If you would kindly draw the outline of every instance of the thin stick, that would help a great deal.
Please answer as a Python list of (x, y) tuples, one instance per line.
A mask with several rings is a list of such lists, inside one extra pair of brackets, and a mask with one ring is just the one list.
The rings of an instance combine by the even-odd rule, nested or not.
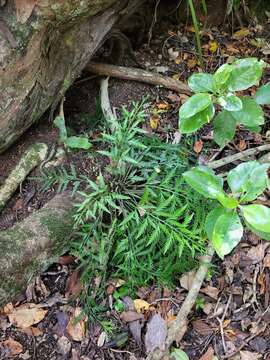
[(187, 318), (191, 310), (194, 305), (196, 300), (205, 277), (208, 271), (214, 252), (214, 250), (211, 244), (209, 244), (207, 250), (206, 254), (201, 258), (200, 265), (199, 269), (197, 271), (191, 287), (186, 298), (181, 307), (176, 319), (172, 322), (170, 327), (169, 327), (165, 344), (165, 352), (158, 349), (148, 355), (147, 360), (160, 360), (164, 358), (164, 356), (169, 354), (169, 349), (173, 342), (179, 343), (186, 332), (188, 319)]
[(266, 145), (261, 145), (261, 146), (246, 150), (229, 156), (221, 159), (220, 160), (212, 161), (207, 164), (207, 166), (213, 169), (216, 169), (223, 166), (238, 160), (241, 160), (245, 158), (250, 156), (259, 154), (260, 152), (270, 150), (270, 144), (264, 144)]
[(126, 67), (100, 63), (89, 62), (85, 69), (85, 70), (95, 74), (106, 76), (110, 76), (127, 80), (132, 80), (146, 83), (154, 85), (159, 85), (171, 90), (181, 93), (190, 95), (191, 92), (188, 86), (183, 82), (155, 73), (151, 72), (141, 69), (130, 67)]

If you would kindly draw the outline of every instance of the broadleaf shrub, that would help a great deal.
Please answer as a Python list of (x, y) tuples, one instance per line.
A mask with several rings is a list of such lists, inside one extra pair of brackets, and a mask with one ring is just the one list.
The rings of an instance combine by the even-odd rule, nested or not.
[(267, 171), (270, 166), (270, 164), (261, 164), (256, 161), (250, 161), (239, 165), (228, 172), (227, 181), (231, 193), (227, 194), (223, 189), (223, 179), (215, 174), (212, 170), (206, 167), (199, 167), (186, 171), (183, 175), (186, 182), (195, 190), (207, 198), (214, 199), (218, 202), (215, 207), (208, 213), (205, 224), (205, 230), (210, 241), (211, 241), (216, 252), (221, 258), (230, 253), (240, 241), (243, 235), (243, 223), (253, 232), (265, 240), (270, 240), (270, 208), (260, 204), (249, 204), (262, 194), (269, 185), (269, 181)]
[[(193, 133), (212, 120), (214, 123), (214, 140), (220, 147), (224, 147), (228, 141), (233, 139), (237, 125), (242, 124), (248, 129), (252, 131), (259, 132), (261, 127), (264, 123), (264, 114), (261, 105), (270, 104), (270, 83), (262, 86), (258, 89), (254, 97), (238, 95), (238, 91), (246, 90), (254, 85), (258, 85), (263, 73), (263, 69), (268, 65), (265, 62), (256, 58), (248, 58), (237, 60), (231, 64), (224, 64), (213, 74), (202, 73), (194, 74), (189, 78), (188, 83), (190, 88), (195, 94), (188, 99), (180, 108), (179, 113), (179, 125), (180, 131), (184, 134)], [(215, 115), (217, 106), (221, 111)]]

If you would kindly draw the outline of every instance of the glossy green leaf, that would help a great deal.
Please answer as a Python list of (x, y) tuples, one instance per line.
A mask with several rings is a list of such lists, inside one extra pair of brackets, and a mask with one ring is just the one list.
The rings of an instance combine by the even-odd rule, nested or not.
[(227, 87), (228, 79), (229, 81), (230, 74), (232, 70), (232, 66), (228, 64), (224, 64), (215, 72), (214, 77), (214, 87), (216, 91), (221, 92), (219, 91), (224, 91)]
[(212, 237), (215, 225), (217, 220), (221, 215), (226, 214), (228, 210), (224, 209), (225, 208), (221, 206), (217, 206), (217, 207), (210, 211), (207, 216), (205, 221), (205, 225), (204, 227), (209, 240), (213, 241), (212, 240)]
[(269, 167), (269, 164), (261, 164), (256, 161), (251, 161), (244, 163), (240, 164), (229, 172), (227, 177), (227, 181), (230, 188), (234, 194), (242, 193), (241, 201), (253, 201), (265, 190), (268, 185), (268, 178), (267, 171)]
[(241, 210), (244, 218), (256, 231), (262, 231), (260, 232), (270, 233), (270, 208), (267, 207), (263, 205), (257, 204), (251, 204), (253, 205), (249, 205), (241, 206)]
[(86, 150), (90, 148), (92, 146), (88, 139), (86, 137), (82, 137), (72, 136), (68, 138), (67, 138), (65, 142), (65, 145), (70, 148), (84, 149)]
[(262, 239), (266, 240), (270, 240), (270, 233), (268, 233), (262, 232), (257, 230), (246, 221), (245, 222), (245, 223), (249, 230), (250, 230)]
[(236, 208), (239, 204), (238, 200), (232, 197), (227, 196), (225, 193), (223, 193), (219, 195), (218, 194), (217, 199), (225, 208), (232, 209)]
[(239, 124), (243, 124), (248, 127), (256, 127), (256, 126), (264, 124), (264, 114), (262, 109), (261, 106), (256, 103), (255, 100), (249, 97), (241, 97), (243, 108), (239, 111), (237, 111), (231, 112), (231, 114)]
[(225, 110), (232, 111), (238, 111), (242, 109), (242, 102), (240, 98), (234, 95), (230, 94), (230, 95), (223, 96), (219, 98), (218, 97), (218, 102)]
[(212, 243), (215, 250), (219, 257), (222, 259), (234, 249), (240, 241), (243, 235), (243, 227), (241, 223), (240, 219), (238, 215), (235, 211), (230, 211), (219, 216), (216, 222), (213, 230), (212, 239)]
[(215, 112), (215, 108), (211, 103), (206, 109), (198, 113), (191, 117), (187, 118), (179, 118), (179, 128), (181, 133), (186, 134), (195, 132), (205, 124), (209, 122), (213, 117)]
[(209, 107), (211, 103), (211, 97), (209, 94), (205, 93), (199, 93), (190, 97), (181, 107), (179, 111), (179, 117), (182, 118), (189, 118)]
[(263, 105), (270, 104), (270, 82), (266, 83), (268, 84), (263, 85), (259, 88), (258, 89), (255, 95), (255, 100), (258, 104)]
[(57, 116), (54, 120), (54, 124), (59, 130), (59, 139), (61, 143), (64, 143), (66, 141), (67, 137), (67, 131), (65, 123), (65, 120), (63, 116)]
[(193, 92), (198, 93), (209, 92), (213, 92), (214, 88), (213, 87), (213, 75), (205, 73), (196, 73), (198, 74), (193, 74), (188, 80), (188, 85)]
[(191, 170), (187, 171), (183, 174), (185, 181), (194, 189), (201, 194), (208, 198), (217, 199), (219, 195), (220, 197), (224, 194), (223, 187), (223, 179), (215, 175), (209, 168), (205, 167), (198, 167)]
[(189, 357), (188, 356), (183, 350), (179, 349), (175, 349), (171, 352), (170, 357), (171, 358), (175, 360), (189, 360)]
[(247, 59), (242, 59), (235, 61), (232, 65), (232, 70), (230, 74), (229, 83), (229, 91), (238, 91), (247, 89), (252, 86), (258, 83), (262, 76), (264, 66), (265, 68), (265, 63), (260, 60), (260, 61), (256, 58), (245, 58)]
[(221, 112), (215, 117), (214, 122), (214, 140), (219, 146), (223, 148), (226, 144), (234, 138), (236, 127), (236, 120), (232, 117), (231, 113), (225, 110)]

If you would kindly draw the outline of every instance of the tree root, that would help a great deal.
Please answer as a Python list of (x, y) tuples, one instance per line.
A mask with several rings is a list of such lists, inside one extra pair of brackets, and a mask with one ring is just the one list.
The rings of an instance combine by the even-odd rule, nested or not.
[(242, 160), (249, 157), (249, 156), (253, 156), (259, 154), (260, 152), (270, 150), (270, 144), (264, 144), (266, 145), (261, 145), (261, 146), (246, 150), (223, 158), (219, 160), (213, 161), (208, 163), (207, 166), (213, 169), (216, 169), (221, 167), (238, 160)]
[(35, 144), (30, 147), (29, 148), (22, 157), (19, 162), (9, 175), (0, 189), (0, 212), (2, 209), (21, 183), (22, 183), (30, 172), (40, 163), (45, 159), (47, 152), (48, 148), (46, 144), (41, 143), (39, 144)]
[(213, 247), (209, 243), (206, 254), (201, 258), (200, 265), (199, 269), (197, 271), (191, 287), (185, 300), (182, 305), (178, 314), (175, 320), (171, 324), (168, 330), (167, 336), (165, 344), (165, 351), (158, 349), (148, 355), (147, 360), (155, 360), (168, 359), (170, 347), (174, 342), (179, 343), (186, 332), (188, 319), (187, 318), (191, 310), (194, 305), (196, 300), (205, 277), (209, 268), (214, 252)]
[(74, 208), (73, 204), (76, 199), (72, 198), (70, 192), (57, 195), (40, 210), (32, 214), (27, 218), (13, 227), (4, 231), (0, 231), (0, 261), (1, 265), (0, 280), (0, 306), (13, 299), (22, 289), (26, 287), (28, 282), (40, 272), (46, 269), (47, 266), (58, 258), (66, 249), (68, 241), (72, 232)]
[(146, 83), (154, 85), (159, 85), (171, 90), (181, 93), (190, 95), (191, 92), (188, 86), (184, 83), (178, 80), (175, 80), (169, 77), (164, 76), (138, 68), (118, 66), (108, 64), (89, 62), (85, 68), (85, 70), (97, 75), (110, 76), (122, 79), (128, 80), (132, 80)]

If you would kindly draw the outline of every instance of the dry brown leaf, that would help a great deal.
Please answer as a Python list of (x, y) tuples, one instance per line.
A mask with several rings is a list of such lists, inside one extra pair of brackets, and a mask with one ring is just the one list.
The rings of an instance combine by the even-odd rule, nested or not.
[(242, 151), (246, 149), (247, 145), (245, 141), (246, 140), (241, 139), (239, 142), (238, 146), (237, 146), (240, 151)]
[(68, 324), (66, 328), (67, 334), (75, 341), (82, 341), (85, 335), (86, 329), (86, 320), (87, 322), (86, 316), (82, 315), (82, 310), (80, 307), (76, 307), (74, 312), (70, 319)]
[(198, 154), (201, 152), (204, 144), (202, 140), (200, 139), (201, 140), (195, 141), (193, 149), (195, 153), (196, 152)]
[(133, 311), (123, 311), (120, 316), (121, 320), (127, 323), (130, 322), (131, 322), (142, 319), (145, 317), (143, 315), (137, 312)]
[(156, 130), (158, 128), (160, 120), (159, 117), (155, 116), (152, 116), (149, 121), (149, 122), (151, 129)]
[(265, 275), (266, 274), (262, 273), (260, 274), (259, 275), (257, 281), (260, 286), (260, 295), (264, 295), (265, 294), (266, 286), (265, 279)]
[(226, 44), (227, 53), (228, 52), (231, 54), (239, 54), (239, 52), (240, 52), (238, 48), (234, 47), (232, 44)]
[(248, 251), (247, 253), (247, 257), (252, 260), (252, 264), (256, 264), (262, 261), (264, 258), (265, 251), (266, 249), (269, 245), (269, 243), (260, 243), (260, 244), (256, 246), (252, 246)]
[(167, 332), (167, 325), (165, 320), (158, 314), (154, 314), (147, 324), (147, 329), (145, 337), (145, 345), (147, 353), (151, 352), (158, 348), (161, 350), (165, 350), (165, 343)]
[(10, 336), (8, 339), (2, 342), (0, 342), (0, 348), (7, 349), (9, 353), (10, 356), (15, 356), (23, 352), (23, 347), (20, 342), (13, 340)]
[(267, 254), (264, 259), (263, 262), (263, 266), (269, 268), (270, 266), (270, 254)]
[(209, 51), (213, 53), (217, 51), (218, 47), (218, 43), (215, 41), (210, 41), (209, 44)]
[(20, 328), (27, 328), (33, 325), (38, 323), (42, 320), (43, 320), (48, 311), (40, 308), (36, 304), (32, 303), (27, 303), (13, 309), (10, 313), (7, 314), (8, 317), (10, 322), (14, 325)]
[(74, 263), (76, 258), (74, 256), (70, 255), (63, 255), (65, 256), (60, 256), (58, 259), (58, 263), (61, 265), (68, 265)]
[(7, 303), (9, 304), (6, 304), (3, 308), (2, 312), (5, 314), (11, 313), (12, 312), (14, 308), (12, 303)]
[(218, 299), (219, 290), (216, 288), (211, 286), (207, 286), (199, 291), (202, 293), (203, 293), (216, 300)]
[(34, 337), (42, 335), (43, 333), (40, 329), (36, 327), (30, 326), (30, 327), (18, 329), (22, 332), (28, 335), (29, 336), (34, 336)]
[(81, 289), (80, 277), (79, 272), (78, 270), (75, 270), (69, 277), (66, 284), (66, 290), (65, 295), (67, 298), (71, 296), (75, 296), (79, 294)]
[(195, 59), (189, 59), (187, 63), (188, 68), (190, 69), (194, 68), (197, 64), (197, 60)]
[(182, 275), (180, 279), (180, 283), (181, 287), (187, 290), (190, 290), (191, 287), (196, 273), (194, 270), (192, 270)]
[(243, 28), (237, 31), (233, 34), (233, 38), (238, 40), (243, 38), (250, 34), (250, 30), (247, 28)]
[(201, 360), (212, 360), (214, 357), (214, 351), (212, 347), (210, 346), (206, 352), (207, 353), (205, 353), (198, 359)]
[(37, 0), (15, 0), (16, 15), (17, 21), (21, 23), (25, 23), (31, 15), (34, 8), (37, 3)]
[(207, 324), (203, 320), (199, 319), (192, 322), (193, 329), (198, 333), (204, 336), (207, 336), (212, 334), (213, 333), (213, 329)]
[(149, 309), (150, 305), (147, 301), (140, 299), (135, 299), (134, 301), (134, 305), (136, 310), (138, 313), (142, 313), (143, 311), (147, 311)]
[(261, 358), (263, 356), (259, 354), (254, 352), (246, 351), (240, 351), (241, 360), (257, 360)]
[(170, 106), (168, 103), (162, 102), (163, 103), (158, 103), (157, 106), (158, 109), (161, 110), (167, 110), (171, 107)]

